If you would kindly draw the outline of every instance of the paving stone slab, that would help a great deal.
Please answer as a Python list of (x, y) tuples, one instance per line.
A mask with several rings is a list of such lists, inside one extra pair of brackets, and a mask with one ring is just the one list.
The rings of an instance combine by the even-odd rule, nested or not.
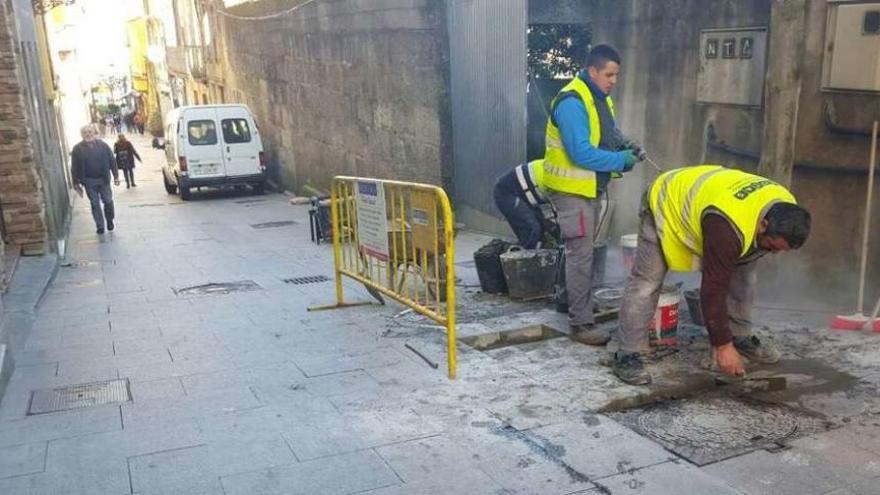
[(38, 473), (43, 471), (45, 467), (46, 454), (47, 448), (47, 442), (37, 442), (0, 448), (0, 479), (15, 476)]
[(188, 396), (180, 400), (168, 401), (163, 399), (122, 405), (122, 418), (125, 425), (140, 427), (155, 423), (172, 423), (181, 419), (191, 418), (195, 419), (215, 415), (220, 415), (242, 410), (260, 407), (261, 405), (250, 389), (245, 388), (221, 391), (217, 393), (198, 396)]
[(145, 493), (180, 493), (182, 488), (191, 484), (200, 487), (205, 479), (219, 480), (220, 476), (252, 471), (297, 462), (283, 439), (279, 435), (270, 440), (251, 440), (236, 438), (225, 440), (214, 439), (204, 445), (153, 453), (129, 458), (133, 490)]
[(186, 394), (179, 378), (170, 378), (150, 381), (136, 382), (130, 382), (130, 388), (133, 402), (157, 400), (157, 399), (170, 400), (180, 399)]
[(223, 477), (221, 481), (226, 495), (312, 495), (318, 493), (357, 493), (377, 488), (401, 484), (400, 479), (375, 452), (368, 450), (280, 467)]
[(801, 452), (788, 450), (773, 454), (763, 451), (759, 451), (703, 467), (705, 472), (720, 479), (750, 495), (822, 495), (845, 486), (840, 480), (824, 478), (820, 476), (812, 476), (816, 467), (815, 460)]
[(0, 422), (0, 446), (6, 446), (64, 438), (87, 434), (118, 430), (122, 428), (120, 415), (119, 406), (103, 406), (92, 408), (58, 413), (32, 416), (21, 419)]
[(743, 495), (748, 492), (738, 491), (720, 480), (683, 461), (678, 462), (668, 462), (605, 478), (595, 481), (602, 487), (587, 493), (623, 495), (703, 494), (724, 495)]

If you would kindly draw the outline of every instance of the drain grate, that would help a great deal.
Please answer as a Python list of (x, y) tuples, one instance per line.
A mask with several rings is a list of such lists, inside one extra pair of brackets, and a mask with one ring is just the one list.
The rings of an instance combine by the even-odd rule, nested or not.
[(32, 392), (27, 415), (35, 415), (103, 405), (123, 403), (131, 401), (128, 379), (118, 379), (107, 381), (81, 384), (60, 388), (44, 390), (39, 390)]
[(94, 267), (102, 265), (116, 265), (116, 260), (81, 260), (62, 264), (60, 266), (64, 268), (73, 268)]
[(255, 229), (266, 229), (277, 228), (294, 225), (298, 223), (295, 221), (290, 220), (286, 221), (277, 221), (254, 224), (251, 224), (251, 227)]
[(177, 289), (173, 289), (177, 295), (208, 295), (227, 294), (235, 292), (243, 292), (260, 290), (263, 288), (255, 282), (250, 280), (220, 283), (211, 283)]
[(163, 207), (168, 205), (164, 203), (143, 203), (141, 204), (133, 204), (128, 206), (131, 208), (135, 208), (154, 207)]
[(658, 403), (646, 407), (610, 414), (611, 417), (659, 443), (669, 450), (699, 466), (716, 462), (760, 449), (777, 446), (793, 438), (825, 430), (826, 423), (812, 415), (784, 406), (731, 397), (703, 397)]
[(311, 276), (307, 276), (292, 278), (288, 278), (282, 280), (286, 283), (297, 285), (301, 285), (317, 283), (330, 281), (331, 279), (323, 275), (315, 275)]

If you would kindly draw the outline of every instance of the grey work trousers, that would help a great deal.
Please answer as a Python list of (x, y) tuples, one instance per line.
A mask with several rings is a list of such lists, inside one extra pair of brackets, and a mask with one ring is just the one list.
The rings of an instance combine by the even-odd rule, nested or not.
[[(660, 245), (653, 215), (649, 210), (644, 210), (641, 215), (641, 220), (638, 238), (638, 245), (632, 270), (627, 281), (620, 313), (620, 329), (615, 334), (615, 342), (622, 353), (636, 353), (648, 348), (647, 327), (655, 311), (667, 270), (667, 265)], [(728, 298), (728, 315), (732, 332), (735, 337), (746, 337), (751, 335), (752, 329), (751, 312), (755, 293), (757, 260), (752, 260), (737, 265), (730, 283)]]
[(584, 197), (555, 192), (550, 195), (550, 199), (557, 213), (557, 219), (565, 246), (565, 271), (570, 325), (589, 325), (595, 322), (593, 311), (592, 284), (593, 246), (597, 228), (601, 204), (599, 199), (588, 199)]
[(105, 216), (107, 222), (113, 222), (115, 215), (115, 211), (112, 194), (112, 188), (111, 184), (103, 179), (86, 179), (82, 182), (91, 206), (91, 212), (97, 229), (105, 229)]

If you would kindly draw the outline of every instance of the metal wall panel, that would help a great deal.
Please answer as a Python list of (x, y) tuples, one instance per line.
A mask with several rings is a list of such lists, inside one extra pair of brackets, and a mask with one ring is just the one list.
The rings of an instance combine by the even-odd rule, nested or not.
[(497, 232), (502, 225), (492, 197), (492, 190), (496, 177), (525, 160), (526, 148), (527, 0), (449, 0), (447, 4), (450, 57), (454, 190), (455, 206), (458, 219), (471, 228)]

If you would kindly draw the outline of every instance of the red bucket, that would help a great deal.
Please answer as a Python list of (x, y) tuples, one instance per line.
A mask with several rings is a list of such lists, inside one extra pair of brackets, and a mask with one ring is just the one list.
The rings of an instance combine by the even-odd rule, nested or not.
[(663, 287), (654, 316), (648, 325), (648, 331), (650, 346), (677, 346), (677, 333), (679, 321), (679, 306), (681, 298), (681, 293), (679, 287)]

